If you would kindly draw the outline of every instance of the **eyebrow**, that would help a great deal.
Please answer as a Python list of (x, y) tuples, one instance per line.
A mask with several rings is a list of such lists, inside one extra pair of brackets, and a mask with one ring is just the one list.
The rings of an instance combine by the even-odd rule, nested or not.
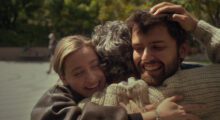
[(149, 44), (151, 44), (164, 43), (164, 41), (160, 40), (156, 40), (158, 41), (154, 41)]
[[(157, 44), (164, 43), (164, 41), (160, 40), (156, 41), (155, 41), (148, 43), (151, 44)], [(142, 43), (132, 43), (133, 48), (135, 45), (135, 47), (142, 46)]]
[[(79, 66), (74, 67), (71, 71), (72, 72), (80, 70), (82, 68)], [(96, 58), (92, 60), (88, 63), (91, 64), (92, 64), (96, 62), (99, 62), (97, 58)]]
[(71, 70), (72, 73), (76, 71), (78, 71), (82, 68), (78, 66), (74, 68)]

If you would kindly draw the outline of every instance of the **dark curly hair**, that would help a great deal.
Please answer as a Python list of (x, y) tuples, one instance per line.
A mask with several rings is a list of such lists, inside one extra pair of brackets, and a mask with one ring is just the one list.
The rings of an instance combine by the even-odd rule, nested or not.
[(129, 28), (130, 32), (131, 32), (134, 30), (138, 30), (139, 33), (145, 34), (154, 27), (158, 26), (159, 25), (163, 25), (167, 28), (168, 32), (176, 41), (176, 43), (178, 47), (184, 43), (189, 36), (189, 34), (181, 27), (179, 23), (171, 20), (171, 17), (172, 13), (166, 13), (155, 16), (151, 15), (148, 11), (144, 10), (136, 10), (126, 21), (126, 22)]

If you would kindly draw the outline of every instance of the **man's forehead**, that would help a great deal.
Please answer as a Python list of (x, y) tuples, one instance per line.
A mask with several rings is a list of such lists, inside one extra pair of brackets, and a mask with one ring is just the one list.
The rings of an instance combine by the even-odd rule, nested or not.
[(134, 43), (144, 41), (149, 41), (150, 43), (150, 41), (155, 43), (159, 43), (167, 41), (167, 39), (173, 39), (171, 35), (169, 33), (166, 27), (162, 25), (158, 25), (156, 26), (155, 26), (150, 29), (144, 33), (141, 31), (137, 29), (135, 30), (137, 31), (133, 31), (132, 34), (132, 43), (136, 44)]

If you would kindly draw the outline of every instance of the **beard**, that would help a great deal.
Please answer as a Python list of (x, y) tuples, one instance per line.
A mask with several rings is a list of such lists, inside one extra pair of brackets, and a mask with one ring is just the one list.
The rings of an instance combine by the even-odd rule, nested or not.
[[(180, 63), (179, 57), (177, 55), (176, 59), (175, 59), (171, 62), (170, 63), (165, 65), (164, 63), (158, 60), (152, 60), (148, 62), (145, 62), (139, 61), (137, 66), (138, 66), (137, 68), (140, 74), (140, 78), (146, 82), (149, 86), (159, 86), (163, 84), (163, 83), (166, 79), (174, 74), (175, 74), (179, 67)], [(147, 64), (156, 64), (160, 66), (161, 67), (159, 67), (155, 70), (150, 70), (145, 68), (145, 67), (143, 66)]]

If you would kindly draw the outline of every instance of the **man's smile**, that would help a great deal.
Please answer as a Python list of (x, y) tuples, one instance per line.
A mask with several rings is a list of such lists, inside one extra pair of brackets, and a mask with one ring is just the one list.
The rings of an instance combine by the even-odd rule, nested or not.
[(145, 72), (146, 71), (155, 71), (160, 69), (161, 67), (161, 65), (157, 63), (153, 63), (155, 64), (144, 64), (143, 68)]

